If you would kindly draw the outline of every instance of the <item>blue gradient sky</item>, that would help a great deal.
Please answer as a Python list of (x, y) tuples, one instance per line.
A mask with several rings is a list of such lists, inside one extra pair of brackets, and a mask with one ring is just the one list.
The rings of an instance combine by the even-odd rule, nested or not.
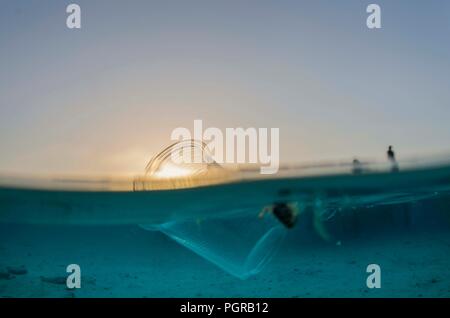
[[(450, 1), (235, 1), (99, 1), (74, 1), (82, 7), (82, 30), (69, 30), (65, 26), (67, 1), (0, 1), (0, 173), (111, 173), (124, 174), (141, 172), (149, 158), (170, 143), (172, 129), (180, 126), (191, 128), (195, 119), (203, 119), (204, 125), (218, 127), (280, 127), (281, 161), (285, 163), (359, 157), (383, 157), (388, 143), (395, 146), (398, 157), (446, 151), (450, 149)], [(366, 28), (366, 5), (375, 2), (382, 7), (382, 29), (374, 31)]]

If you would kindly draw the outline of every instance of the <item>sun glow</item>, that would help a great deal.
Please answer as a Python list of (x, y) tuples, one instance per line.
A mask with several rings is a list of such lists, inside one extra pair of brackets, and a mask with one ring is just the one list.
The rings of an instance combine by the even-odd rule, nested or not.
[(180, 150), (188, 150), (197, 149), (203, 156), (205, 151), (204, 144), (191, 140), (187, 140), (173, 144), (165, 149), (157, 155), (151, 159), (146, 168), (146, 172), (144, 176), (136, 178), (133, 183), (133, 189), (136, 191), (174, 189), (186, 188), (223, 183), (232, 180), (234, 175), (228, 170), (211, 160), (204, 160), (200, 163), (190, 162), (172, 162), (172, 155), (180, 153)]
[(153, 176), (157, 178), (177, 178), (186, 177), (192, 175), (194, 171), (193, 170), (188, 168), (189, 167), (183, 167), (168, 163), (165, 163), (159, 170), (155, 171), (155, 172)]

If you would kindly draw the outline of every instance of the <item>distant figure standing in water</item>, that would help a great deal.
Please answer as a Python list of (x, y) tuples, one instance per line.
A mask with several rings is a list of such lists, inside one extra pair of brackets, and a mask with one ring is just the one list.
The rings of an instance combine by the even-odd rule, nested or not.
[(352, 165), (353, 163), (352, 173), (355, 174), (361, 174), (363, 171), (361, 163), (358, 159), (354, 158), (356, 159), (354, 159)]
[(395, 158), (395, 154), (392, 148), (392, 146), (389, 146), (387, 153), (388, 160), (391, 162), (391, 171), (394, 172), (398, 172), (399, 170), (398, 164)]

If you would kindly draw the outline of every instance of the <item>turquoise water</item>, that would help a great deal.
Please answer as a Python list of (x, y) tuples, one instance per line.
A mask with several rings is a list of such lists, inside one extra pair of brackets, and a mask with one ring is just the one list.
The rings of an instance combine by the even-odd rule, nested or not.
[[(0, 190), (0, 297), (450, 297), (450, 167), (444, 166), (396, 173), (376, 173), (357, 175), (328, 175), (316, 177), (249, 181), (194, 189), (142, 192), (31, 190), (3, 186)], [(258, 217), (260, 211), (274, 202), (285, 202), (293, 205), (298, 213), (295, 228), (287, 229), (270, 212), (262, 218)], [(81, 269), (81, 289), (67, 289), (65, 282), (68, 264), (78, 264)], [(367, 288), (368, 264), (379, 264), (381, 288)]]

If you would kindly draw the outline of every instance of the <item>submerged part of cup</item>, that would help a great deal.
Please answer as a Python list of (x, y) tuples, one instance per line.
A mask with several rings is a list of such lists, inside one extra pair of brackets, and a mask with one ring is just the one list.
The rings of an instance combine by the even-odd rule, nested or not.
[(234, 276), (243, 279), (259, 273), (272, 258), (280, 247), (287, 230), (271, 215), (262, 219), (258, 217), (258, 208), (245, 208), (237, 211), (225, 217), (208, 218), (204, 220), (194, 219), (175, 221), (170, 222), (148, 228), (154, 230), (159, 230), (180, 244), (186, 247), (219, 267)]

